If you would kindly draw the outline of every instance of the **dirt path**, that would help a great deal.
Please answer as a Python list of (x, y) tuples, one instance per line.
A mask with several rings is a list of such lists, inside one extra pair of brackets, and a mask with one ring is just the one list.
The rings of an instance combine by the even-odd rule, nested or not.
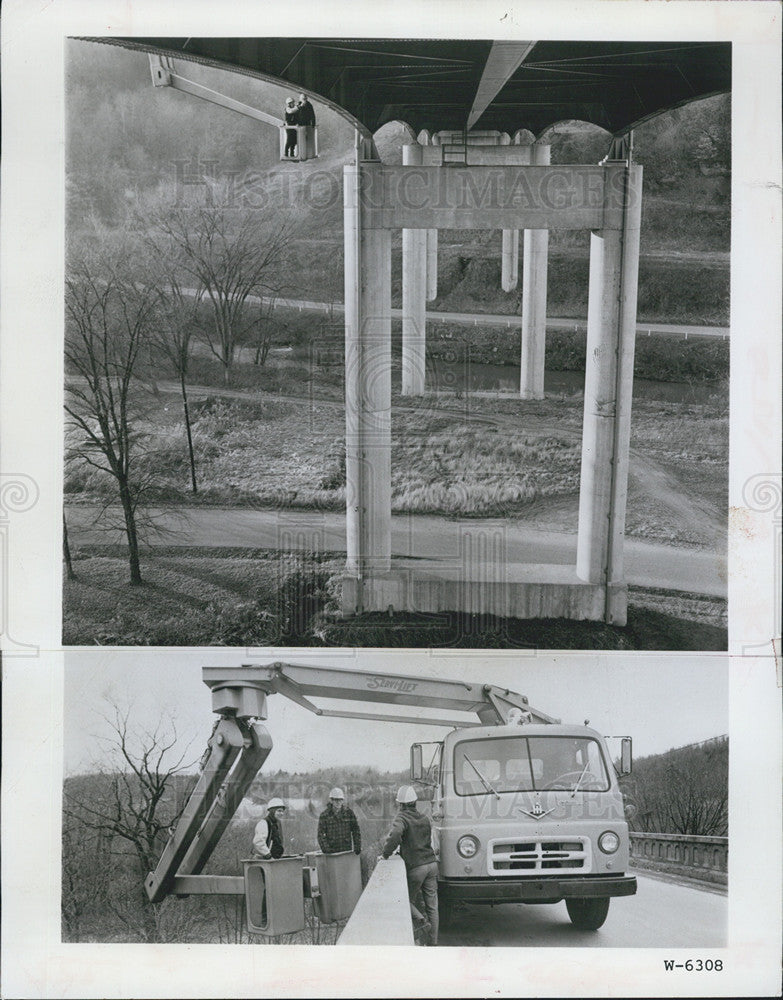
[(690, 493), (685, 493), (676, 478), (653, 460), (632, 449), (631, 454), (629, 492), (629, 502), (643, 504), (652, 499), (657, 505), (662, 505), (670, 511), (673, 523), (705, 545), (713, 546), (722, 538), (724, 547), (727, 527), (726, 518), (722, 517), (714, 505)]

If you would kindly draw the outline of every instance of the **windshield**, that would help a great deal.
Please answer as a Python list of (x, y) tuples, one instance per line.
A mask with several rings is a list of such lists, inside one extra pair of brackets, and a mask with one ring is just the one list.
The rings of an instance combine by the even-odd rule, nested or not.
[(505, 792), (554, 790), (566, 790), (574, 793), (582, 791), (606, 791), (611, 786), (598, 741), (591, 738), (552, 736), (531, 737), (513, 736), (459, 742), (454, 748), (454, 773), (455, 791), (460, 795), (499, 794)]

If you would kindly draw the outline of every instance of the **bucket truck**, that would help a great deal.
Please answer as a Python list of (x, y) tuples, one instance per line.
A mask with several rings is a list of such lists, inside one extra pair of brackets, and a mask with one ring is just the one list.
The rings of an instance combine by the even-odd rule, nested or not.
[[(629, 836), (617, 777), (631, 770), (631, 739), (623, 736), (619, 770), (613, 763), (603, 736), (586, 725), (566, 725), (529, 704), (526, 696), (489, 684), (275, 662), (270, 664), (203, 668), (203, 681), (211, 690), (213, 711), (218, 717), (202, 762), (201, 773), (157, 866), (144, 883), (150, 900), (156, 903), (169, 894), (220, 893), (247, 894), (249, 876), (201, 875), (207, 860), (273, 746), (265, 726), (268, 697), (278, 693), (320, 716), (449, 726), (451, 730), (439, 743), (414, 743), (411, 749), (411, 779), (432, 788), (432, 823), (439, 863), (439, 897), (446, 916), (457, 904), (552, 903), (564, 900), (572, 923), (583, 929), (595, 930), (605, 921), (611, 897), (635, 894), (636, 878), (625, 873), (629, 862)], [(387, 705), (386, 712), (322, 707), (312, 699)], [(464, 714), (415, 717), (397, 710), (402, 707)]]

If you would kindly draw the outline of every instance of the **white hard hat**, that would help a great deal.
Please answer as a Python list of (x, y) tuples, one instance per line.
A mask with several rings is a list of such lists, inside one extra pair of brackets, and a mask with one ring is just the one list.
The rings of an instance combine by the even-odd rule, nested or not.
[(329, 799), (344, 799), (345, 797), (343, 790), (339, 786), (331, 789), (329, 793)]
[(287, 808), (283, 800), (279, 798), (275, 797), (275, 798), (270, 799), (267, 805), (267, 811), (275, 808)]
[(417, 794), (414, 788), (408, 784), (404, 786), (400, 786), (396, 798), (396, 802), (402, 804), (412, 803), (417, 801)]

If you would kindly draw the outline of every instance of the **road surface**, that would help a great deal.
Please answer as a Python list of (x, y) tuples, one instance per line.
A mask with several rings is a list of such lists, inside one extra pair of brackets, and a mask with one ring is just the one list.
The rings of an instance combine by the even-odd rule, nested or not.
[[(342, 552), (346, 551), (344, 513), (291, 510), (252, 510), (232, 508), (182, 508), (167, 511), (153, 510), (156, 523), (167, 531), (157, 539), (157, 544), (178, 546), (305, 549)], [(500, 568), (506, 580), (523, 579), (526, 566), (541, 564), (574, 565), (576, 557), (576, 534), (537, 530), (513, 519), (484, 521), (476, 519), (455, 520), (429, 515), (392, 515), (392, 554), (413, 561), (424, 570), (426, 559), (456, 569), (461, 567), (460, 534), (476, 535), (487, 530), (501, 532), (501, 551), (505, 551), (505, 565)], [(653, 587), (724, 598), (727, 594), (726, 559), (712, 552), (625, 539), (626, 582), (637, 587)], [(69, 535), (73, 544), (105, 544), (122, 541), (120, 533), (92, 527), (100, 508), (90, 505), (70, 505), (67, 509)], [(474, 566), (476, 576), (487, 580), (498, 567), (478, 561)]]
[[(729, 328), (714, 326), (694, 326), (679, 324), (641, 323), (637, 324), (637, 336), (660, 335), (688, 339), (692, 337), (726, 339), (729, 335)], [(431, 322), (451, 322), (463, 325), (519, 327), (522, 316), (513, 314), (477, 314), (426, 310), (426, 319)], [(305, 312), (317, 312), (341, 317), (344, 313), (344, 304), (339, 302), (331, 303), (310, 300), (249, 296), (247, 301), (252, 304), (271, 305), (275, 308), (287, 308)], [(585, 333), (587, 328), (586, 319), (547, 317), (547, 329), (566, 329)], [(392, 307), (391, 318), (401, 319), (402, 309)], [(192, 296), (196, 294), (195, 289), (183, 289), (184, 294)]]
[(722, 892), (681, 885), (637, 872), (638, 890), (636, 895), (612, 900), (606, 922), (597, 932), (579, 931), (571, 925), (564, 902), (548, 905), (505, 904), (494, 907), (467, 907), (451, 927), (441, 930), (439, 945), (444, 946), (599, 947), (681, 949), (720, 948), (726, 946), (728, 897)]
[[(637, 323), (637, 336), (642, 335), (648, 336), (653, 334), (687, 339), (691, 337), (703, 337), (725, 339), (729, 336), (729, 328), (710, 326), (688, 326), (680, 324)], [(427, 310), (426, 319), (431, 322), (451, 322), (463, 325), (518, 327), (521, 323), (521, 316), (513, 314), (478, 314), (447, 312)], [(273, 301), (276, 307), (328, 313), (332, 310), (335, 315), (342, 315), (344, 311), (343, 303), (332, 304), (307, 300), (281, 299)], [(586, 319), (547, 317), (547, 329), (566, 329), (585, 333), (587, 328)], [(391, 313), (392, 318), (401, 319), (402, 309), (392, 308)], [(269, 299), (264, 299), (265, 304), (269, 303)]]

